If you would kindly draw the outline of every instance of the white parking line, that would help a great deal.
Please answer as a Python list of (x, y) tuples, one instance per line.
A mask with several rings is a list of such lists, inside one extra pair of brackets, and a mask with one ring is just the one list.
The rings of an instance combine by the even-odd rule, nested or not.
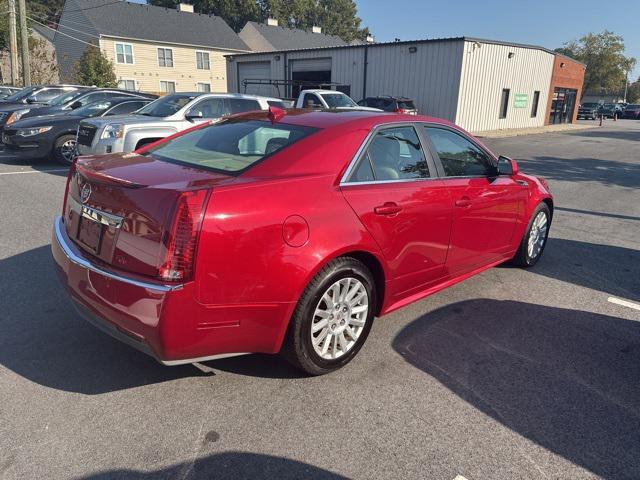
[(614, 297), (608, 297), (608, 302), (626, 307), (637, 310), (640, 310), (640, 304), (635, 303), (627, 300), (621, 299)]
[(20, 171), (4, 172), (0, 172), (0, 175), (9, 175), (24, 174), (39, 173), (60, 172), (65, 172), (69, 170), (67, 169), (47, 169), (45, 170), (30, 170)]
[(452, 480), (467, 480), (464, 476), (460, 475), (458, 475)]

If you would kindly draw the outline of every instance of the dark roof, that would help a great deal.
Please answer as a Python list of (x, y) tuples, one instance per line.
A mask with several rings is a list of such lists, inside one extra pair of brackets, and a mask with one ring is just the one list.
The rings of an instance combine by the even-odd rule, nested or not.
[(53, 42), (54, 37), (55, 33), (55, 29), (49, 28), (33, 23), (30, 28), (52, 44)]
[[(77, 0), (70, 4), (69, 12), (79, 9), (101, 35), (188, 45), (246, 51), (250, 50), (247, 46), (227, 24), (223, 19), (217, 16), (177, 11), (179, 10), (124, 1), (116, 2), (112, 0)], [(77, 6), (71, 6), (74, 2)]]
[(248, 22), (277, 50), (283, 50), (295, 45), (296, 49), (304, 49), (337, 46), (344, 46), (349, 44), (337, 36), (320, 33), (316, 33), (299, 29), (279, 26), (272, 26), (256, 22)]

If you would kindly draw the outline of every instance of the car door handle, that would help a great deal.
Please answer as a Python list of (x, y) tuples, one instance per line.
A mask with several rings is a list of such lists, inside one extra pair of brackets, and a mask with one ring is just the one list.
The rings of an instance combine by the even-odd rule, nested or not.
[(455, 206), (465, 208), (463, 207), (467, 207), (471, 205), (471, 201), (470, 198), (465, 196), (466, 197), (462, 197), (455, 202)]
[(378, 215), (394, 215), (398, 213), (402, 210), (402, 207), (393, 202), (387, 202), (382, 205), (374, 207), (374, 213)]

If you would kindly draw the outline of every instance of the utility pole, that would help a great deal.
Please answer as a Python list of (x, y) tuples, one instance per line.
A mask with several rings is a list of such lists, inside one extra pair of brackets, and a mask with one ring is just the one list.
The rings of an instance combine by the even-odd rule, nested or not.
[(11, 79), (12, 85), (16, 86), (18, 83), (18, 65), (17, 44), (16, 19), (15, 0), (8, 0), (9, 8), (9, 25), (10, 47), (10, 57)]
[(29, 49), (28, 40), (29, 34), (27, 28), (26, 9), (25, 0), (18, 0), (19, 16), (21, 35), (21, 50), (23, 73), (23, 86), (31, 86), (31, 79), (29, 59)]
[(628, 80), (629, 70), (628, 70), (626, 71), (625, 72), (625, 82), (624, 97), (623, 102), (626, 103), (627, 103), (628, 84), (629, 83)]

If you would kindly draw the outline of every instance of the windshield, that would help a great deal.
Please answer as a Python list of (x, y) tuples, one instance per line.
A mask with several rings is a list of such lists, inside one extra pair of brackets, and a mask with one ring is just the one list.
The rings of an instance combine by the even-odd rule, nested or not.
[(65, 93), (54, 98), (48, 102), (48, 105), (53, 106), (58, 106), (63, 105), (72, 100), (87, 92), (80, 90), (76, 90), (69, 92)]
[(316, 131), (315, 128), (273, 123), (255, 120), (251, 121), (235, 119), (200, 128), (163, 143), (144, 153), (160, 160), (233, 174), (245, 170), (264, 158)]
[(138, 111), (137, 114), (155, 117), (166, 117), (174, 114), (196, 97), (195, 95), (183, 94), (175, 94), (162, 97), (150, 103)]
[(329, 108), (350, 107), (357, 107), (357, 105), (351, 98), (344, 94), (338, 93), (324, 93), (320, 94), (327, 104)]
[(115, 103), (112, 101), (101, 100), (103, 101), (99, 101), (85, 105), (69, 112), (68, 115), (75, 115), (88, 117), (92, 117), (100, 115)]
[(12, 95), (9, 96), (4, 99), (6, 101), (19, 101), (24, 99), (28, 97), (31, 93), (35, 91), (38, 87), (27, 87), (20, 90)]

